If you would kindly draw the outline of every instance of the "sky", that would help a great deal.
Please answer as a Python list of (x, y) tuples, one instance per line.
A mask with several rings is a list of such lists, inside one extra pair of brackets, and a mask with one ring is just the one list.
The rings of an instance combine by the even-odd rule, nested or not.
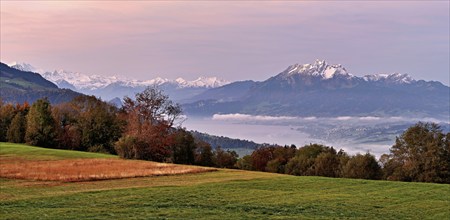
[(316, 59), (325, 60), (330, 64), (342, 64), (351, 74), (359, 76), (377, 73), (406, 73), (417, 79), (442, 81), (446, 86), (450, 84), (449, 58), (450, 30), (449, 1), (347, 1), (291, 1), (259, 2), (163, 1), (15, 1), (1, 0), (1, 34), (0, 57), (3, 63), (24, 62), (45, 70), (64, 69), (86, 74), (113, 75), (143, 80), (157, 77), (194, 79), (200, 76), (215, 76), (229, 81), (244, 80), (264, 80), (282, 71), (292, 64), (313, 63)]

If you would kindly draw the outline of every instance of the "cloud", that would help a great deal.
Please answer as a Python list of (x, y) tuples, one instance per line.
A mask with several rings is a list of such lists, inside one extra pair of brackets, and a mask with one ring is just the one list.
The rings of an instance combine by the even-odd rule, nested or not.
[(246, 122), (261, 122), (274, 123), (278, 122), (283, 123), (292, 123), (311, 122), (315, 121), (322, 122), (334, 122), (338, 123), (343, 122), (375, 123), (396, 122), (412, 122), (414, 123), (420, 121), (424, 122), (445, 123), (450, 123), (449, 121), (441, 120), (429, 117), (425, 118), (401, 117), (397, 116), (389, 117), (367, 116), (349, 116), (327, 117), (313, 117), (315, 116), (307, 117), (279, 116), (257, 115), (241, 114), (237, 113), (235, 114), (214, 114), (212, 117), (213, 120), (223, 121)]
[(272, 116), (258, 115), (238, 114), (214, 114), (212, 118), (214, 120), (225, 120), (244, 121), (285, 121), (287, 120), (300, 119), (296, 117), (282, 116)]

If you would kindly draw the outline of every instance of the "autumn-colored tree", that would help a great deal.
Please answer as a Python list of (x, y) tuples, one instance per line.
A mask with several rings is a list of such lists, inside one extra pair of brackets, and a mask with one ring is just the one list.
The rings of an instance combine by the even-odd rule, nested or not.
[(231, 150), (224, 151), (219, 145), (214, 152), (214, 156), (213, 158), (215, 166), (221, 168), (235, 168), (235, 165), (237, 161), (238, 155), (235, 151), (229, 151)]
[(397, 137), (396, 142), (390, 149), (390, 155), (386, 155), (382, 157), (383, 168), (386, 178), (389, 180), (414, 181), (425, 182), (450, 183), (450, 133), (444, 134), (438, 125), (434, 123), (424, 123), (420, 122), (409, 128), (399, 137)]
[(30, 107), (28, 103), (26, 102), (21, 105), (22, 104), (16, 104), (15, 109), (15, 115), (12, 120), (8, 129), (7, 130), (7, 138), (6, 136), (7, 141), (17, 143), (24, 143), (25, 139), (26, 123), (26, 116), (28, 113)]
[(55, 129), (55, 123), (53, 118), (51, 114), (51, 106), (49, 101), (45, 98), (36, 101), (31, 107), (27, 116), (27, 126), (26, 130), (25, 139), (28, 144), (36, 146), (49, 147), (54, 147), (56, 134)]
[[(128, 97), (124, 98), (124, 105), (122, 109), (123, 115), (127, 122), (127, 124), (123, 138), (128, 138), (137, 139), (137, 142), (142, 143), (135, 154), (136, 159), (141, 159), (159, 161), (163, 161), (171, 156), (171, 151), (170, 147), (173, 143), (173, 137), (171, 134), (172, 127), (181, 114), (181, 108), (178, 104), (174, 104), (162, 91), (155, 87), (148, 87), (142, 93), (137, 93), (134, 100)], [(125, 147), (123, 149), (117, 149), (118, 148), (124, 145), (116, 145), (116, 149), (118, 151), (123, 151), (129, 148)]]
[(16, 111), (13, 105), (9, 103), (10, 104), (6, 104), (0, 101), (0, 141), (7, 141), (7, 132), (13, 119), (16, 114)]
[(272, 146), (262, 146), (253, 151), (252, 155), (251, 153), (252, 161), (252, 166), (254, 170), (259, 171), (266, 171), (267, 163), (272, 160), (274, 159), (274, 152), (275, 148)]

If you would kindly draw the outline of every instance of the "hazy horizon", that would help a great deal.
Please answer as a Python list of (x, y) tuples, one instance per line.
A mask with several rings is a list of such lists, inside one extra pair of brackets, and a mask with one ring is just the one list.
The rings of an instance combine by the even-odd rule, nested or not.
[(416, 79), (433, 80), (449, 85), (449, 49), (449, 1), (417, 2), (309, 2), (221, 2), (130, 2), (48, 1), (26, 2), (1, 1), (1, 62), (26, 62), (45, 70), (64, 69), (90, 75), (114, 75), (143, 80), (157, 77), (194, 79), (199, 76), (215, 76), (229, 81), (246, 80), (264, 80), (284, 70), (287, 66), (297, 63), (310, 63), (323, 58), (330, 64), (341, 64), (352, 74), (358, 76), (380, 73), (407, 73)]

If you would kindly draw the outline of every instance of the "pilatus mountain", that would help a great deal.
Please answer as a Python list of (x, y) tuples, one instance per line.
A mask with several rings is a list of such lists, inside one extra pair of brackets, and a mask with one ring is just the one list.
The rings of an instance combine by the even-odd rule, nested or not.
[(390, 74), (377, 74), (360, 77), (352, 75), (341, 65), (330, 65), (320, 59), (311, 64), (298, 64), (292, 65), (280, 73), (262, 82), (246, 81), (236, 82), (209, 90), (192, 98), (189, 104), (184, 104), (184, 109), (188, 114), (197, 115), (210, 115), (219, 113), (224, 114), (236, 113), (258, 115), (289, 116), (299, 116), (304, 117), (313, 116), (324, 117), (347, 116), (408, 116), (442, 118), (448, 120), (450, 108), (450, 88), (439, 82), (433, 81), (416, 80), (405, 74), (394, 73)]

